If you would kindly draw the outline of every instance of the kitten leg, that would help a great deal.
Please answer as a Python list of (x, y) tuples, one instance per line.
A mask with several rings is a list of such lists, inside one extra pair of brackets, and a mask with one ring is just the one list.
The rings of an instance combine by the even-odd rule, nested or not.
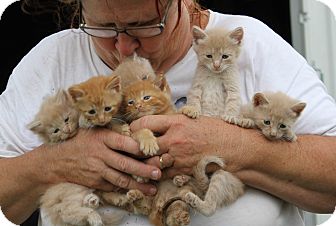
[(151, 210), (152, 202), (153, 198), (148, 196), (145, 196), (141, 191), (134, 189), (130, 190), (126, 194), (129, 201), (133, 206), (134, 207), (133, 211), (136, 215), (137, 214), (149, 215)]
[(101, 198), (109, 204), (113, 205), (114, 206), (122, 207), (126, 206), (129, 202), (127, 195), (125, 194), (120, 193), (116, 192), (100, 192), (98, 193)]
[(190, 105), (187, 105), (183, 106), (179, 112), (189, 117), (194, 119), (199, 118), (199, 117), (201, 113), (200, 109), (197, 108), (197, 107)]
[(114, 122), (113, 121), (111, 122), (107, 125), (107, 129), (108, 128), (122, 135), (129, 136), (131, 136), (130, 126), (126, 123)]
[(87, 207), (95, 209), (99, 207), (99, 204), (100, 200), (98, 196), (95, 194), (91, 193), (89, 194), (84, 197), (83, 204), (86, 208)]
[(60, 216), (62, 220), (65, 224), (66, 225), (70, 224), (71, 225), (81, 226), (85, 226), (88, 224), (91, 226), (103, 226), (103, 223), (101, 218), (99, 214), (94, 210), (90, 208), (74, 206), (70, 205), (62, 209), (60, 213)]
[(191, 192), (187, 192), (184, 198), (185, 202), (190, 205), (202, 214), (206, 216), (212, 216), (218, 208), (224, 205), (228, 205), (236, 200), (243, 194), (244, 190), (244, 186), (240, 180), (235, 177), (230, 173), (223, 170), (217, 170), (212, 176), (209, 185), (209, 187), (205, 195), (204, 201), (198, 196)]
[(159, 147), (157, 143), (157, 140), (153, 133), (153, 132), (148, 129), (142, 129), (132, 134), (132, 138), (136, 140), (139, 144), (140, 146), (140, 150), (147, 156), (152, 156), (156, 155), (159, 149)]
[(244, 128), (254, 128), (255, 126), (255, 124), (253, 120), (248, 118), (244, 118), (239, 116), (235, 116), (225, 115), (221, 117), (221, 119), (231, 124), (234, 124)]
[(190, 181), (191, 177), (192, 176), (186, 175), (178, 175), (173, 178), (173, 182), (176, 186), (181, 187)]
[(166, 213), (166, 217), (165, 221), (167, 226), (185, 226), (190, 224), (190, 220), (189, 209), (188, 205), (184, 202), (180, 200), (178, 200), (174, 202), (167, 208)]

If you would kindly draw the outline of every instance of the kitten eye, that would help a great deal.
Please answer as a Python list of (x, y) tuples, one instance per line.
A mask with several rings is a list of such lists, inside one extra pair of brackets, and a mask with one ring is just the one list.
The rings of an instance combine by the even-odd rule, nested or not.
[(134, 104), (134, 100), (129, 100), (128, 103), (128, 105), (133, 105)]
[(281, 124), (280, 123), (279, 128), (284, 129), (288, 126), (285, 126), (287, 125)]
[(206, 55), (207, 58), (212, 58), (212, 55), (208, 54), (210, 55)]
[(111, 111), (112, 109), (112, 107), (106, 107), (103, 109), (107, 112)]
[(57, 133), (61, 130), (59, 128), (56, 128), (53, 133)]
[(144, 95), (143, 100), (148, 100), (152, 97), (150, 96), (145, 96)]
[(96, 114), (96, 111), (94, 109), (90, 109), (92, 110), (88, 111), (89, 114), (92, 115)]
[(69, 117), (67, 117), (64, 121), (66, 124), (69, 120)]
[(264, 120), (264, 124), (266, 125), (270, 125), (272, 123), (268, 120)]
[(228, 59), (229, 57), (229, 55), (224, 55), (226, 54), (222, 55), (222, 59)]

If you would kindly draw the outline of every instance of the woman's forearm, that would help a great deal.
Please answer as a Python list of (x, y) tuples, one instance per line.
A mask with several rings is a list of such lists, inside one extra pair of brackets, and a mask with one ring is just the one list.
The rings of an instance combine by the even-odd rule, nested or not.
[(268, 141), (262, 136), (253, 130), (242, 133), (246, 135), (243, 143), (249, 145), (242, 145), (246, 152), (253, 152), (247, 156), (251, 157), (251, 161), (245, 161), (250, 163), (237, 171), (237, 175), (248, 185), (261, 189), (296, 205), (306, 210), (313, 212), (332, 212), (336, 204), (336, 172), (333, 168), (333, 164), (336, 160), (336, 153), (333, 147), (336, 147), (336, 138), (332, 137), (309, 135), (300, 136), (297, 142), (292, 143), (283, 141), (275, 142)]
[(21, 156), (12, 158), (4, 158), (0, 159), (0, 176), (1, 180), (0, 191), (0, 205), (6, 217), (15, 224), (20, 224), (30, 216), (38, 207), (38, 202), (39, 198), (48, 187), (48, 174), (46, 171), (48, 159), (45, 151), (42, 147)]

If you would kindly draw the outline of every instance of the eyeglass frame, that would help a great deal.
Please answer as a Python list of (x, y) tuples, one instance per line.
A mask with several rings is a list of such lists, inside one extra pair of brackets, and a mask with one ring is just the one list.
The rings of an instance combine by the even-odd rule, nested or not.
[[(162, 34), (166, 24), (166, 20), (169, 12), (169, 10), (172, 4), (173, 0), (169, 0), (169, 1), (165, 9), (165, 11), (160, 23), (152, 25), (141, 26), (127, 27), (122, 28), (112, 27), (106, 27), (88, 26), (85, 22), (82, 12), (83, 9), (81, 1), (79, 0), (79, 28), (85, 33), (91, 36), (99, 38), (113, 38), (117, 37), (120, 33), (126, 33), (128, 36), (136, 38), (142, 38), (130, 34), (126, 31), (129, 30), (135, 30), (153, 28), (160, 28), (160, 32), (159, 34), (147, 37), (146, 38), (154, 37), (159, 35)], [(112, 30), (116, 32), (116, 36), (106, 37), (101, 37), (90, 34), (84, 30), (87, 29), (85, 28), (96, 30)]]

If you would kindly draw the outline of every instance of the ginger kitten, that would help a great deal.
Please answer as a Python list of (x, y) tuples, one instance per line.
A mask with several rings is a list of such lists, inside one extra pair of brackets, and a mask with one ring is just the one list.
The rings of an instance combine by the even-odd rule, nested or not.
[(284, 140), (293, 142), (297, 140), (297, 137), (293, 131), (293, 126), (299, 117), (306, 106), (306, 103), (297, 100), (290, 97), (284, 93), (280, 92), (259, 92), (254, 95), (251, 103), (246, 105), (242, 106), (240, 116), (252, 121), (253, 124), (270, 140)]
[(126, 123), (116, 117), (119, 111), (122, 101), (122, 97), (120, 81), (120, 77), (115, 75), (109, 76), (95, 76), (81, 83), (72, 86), (67, 89), (72, 98), (75, 108), (80, 112), (79, 125), (81, 128), (104, 127), (111, 129), (121, 134), (128, 135), (130, 134), (129, 127)]
[(241, 103), (239, 80), (239, 73), (237, 64), (237, 60), (239, 56), (244, 32), (243, 28), (239, 27), (231, 31), (220, 28), (213, 29), (205, 31), (195, 25), (193, 28), (193, 36), (194, 40), (193, 47), (198, 57), (198, 63), (195, 76), (190, 90), (187, 97), (187, 105), (181, 108), (181, 112), (189, 117), (196, 118), (200, 115), (210, 116), (220, 118), (230, 123), (237, 122)]
[[(62, 226), (64, 225), (103, 226), (103, 220), (96, 210), (99, 205), (99, 197), (93, 193), (94, 190), (81, 185), (70, 183), (61, 183), (49, 187), (41, 197), (39, 201), (40, 203), (40, 209), (50, 221), (54, 225)], [(74, 108), (71, 98), (64, 90), (59, 90), (56, 94), (45, 99), (41, 105), (39, 112), (36, 114), (35, 118), (27, 127), (40, 137), (41, 137), (45, 144), (54, 145), (69, 139), (75, 135), (78, 129), (79, 114)]]

